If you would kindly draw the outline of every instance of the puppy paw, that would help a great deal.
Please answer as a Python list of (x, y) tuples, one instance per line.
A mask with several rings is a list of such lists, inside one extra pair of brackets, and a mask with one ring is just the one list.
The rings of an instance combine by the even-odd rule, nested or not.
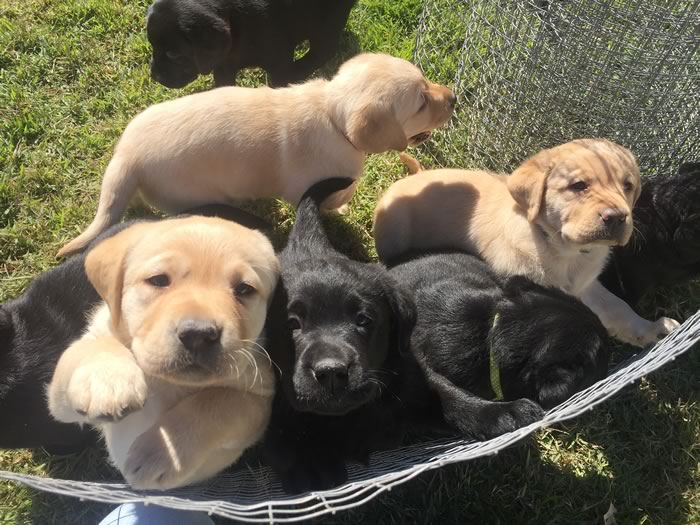
[(465, 433), (479, 440), (487, 440), (528, 425), (541, 419), (544, 415), (544, 410), (536, 403), (528, 399), (519, 399), (511, 402), (493, 402), (481, 409), (476, 420), (478, 424), (477, 428), (471, 429), (464, 429)]
[(142, 490), (165, 490), (178, 487), (186, 484), (186, 479), (192, 475), (192, 468), (182, 450), (178, 450), (167, 431), (158, 426), (153, 426), (137, 438), (130, 447), (122, 474), (130, 486)]
[(95, 424), (118, 421), (133, 412), (143, 408), (147, 393), (147, 387), (143, 371), (134, 363), (128, 360), (120, 360), (116, 362), (100, 362), (92, 363), (78, 367), (74, 372), (70, 380), (66, 394), (71, 408), (90, 422)]
[(651, 323), (646, 333), (641, 342), (643, 347), (653, 346), (654, 345), (680, 326), (680, 323), (671, 318), (662, 317), (653, 323)]

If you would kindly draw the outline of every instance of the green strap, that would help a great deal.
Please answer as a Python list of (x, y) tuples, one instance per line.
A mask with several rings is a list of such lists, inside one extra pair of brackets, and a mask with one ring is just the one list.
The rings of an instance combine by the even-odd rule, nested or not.
[[(494, 401), (503, 401), (504, 397), (501, 385), (500, 372), (493, 353), (491, 350), (489, 353), (490, 381), (490, 385), (495, 395)], [(492, 329), (496, 327), (499, 317), (497, 313), (492, 324)]]

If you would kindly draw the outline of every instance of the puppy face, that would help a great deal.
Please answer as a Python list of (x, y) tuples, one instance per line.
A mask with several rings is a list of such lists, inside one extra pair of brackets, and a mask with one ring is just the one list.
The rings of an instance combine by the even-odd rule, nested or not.
[(200, 74), (207, 74), (226, 57), (232, 45), (231, 40), (230, 29), (226, 21), (197, 1), (169, 0), (158, 0), (149, 7), (147, 18), (147, 35), (153, 49), (153, 55), (151, 61), (151, 75), (154, 80), (170, 88), (180, 88), (191, 82)]
[(397, 348), (408, 348), (409, 335), (415, 321), (414, 303), (403, 292), (395, 287), (381, 267), (359, 263), (340, 258), (330, 258), (325, 261), (305, 261), (303, 265), (285, 267), (284, 284), (286, 296), (287, 326), (294, 349), (293, 362), (281, 363), (283, 384), (288, 398), (295, 409), (328, 415), (342, 415), (379, 396), (381, 384), (391, 379), (392, 358), (398, 356)]
[(549, 234), (571, 244), (580, 245), (600, 244), (605, 245), (625, 245), (633, 232), (632, 209), (641, 191), (639, 171), (635, 158), (629, 150), (609, 141), (593, 139), (582, 139), (540, 152), (526, 161), (508, 179), (508, 187), (511, 194), (521, 208), (526, 211), (529, 221), (538, 223)]
[(381, 152), (391, 150), (403, 150), (409, 145), (415, 146), (427, 140), (432, 130), (445, 124), (452, 114), (456, 100), (455, 96), (448, 88), (428, 81), (416, 66), (405, 60), (382, 54), (361, 54), (344, 63), (331, 82), (331, 88), (337, 95), (339, 117), (349, 139), (357, 149), (366, 152)]
[(192, 217), (136, 225), (99, 244), (86, 258), (86, 268), (89, 279), (108, 304), (115, 332), (132, 351), (140, 367), (147, 373), (176, 383), (201, 385), (222, 384), (239, 379), (240, 374), (253, 373), (260, 350), (255, 341), (262, 331), (268, 304), (278, 277), (278, 263), (270, 243), (263, 235), (222, 219)]

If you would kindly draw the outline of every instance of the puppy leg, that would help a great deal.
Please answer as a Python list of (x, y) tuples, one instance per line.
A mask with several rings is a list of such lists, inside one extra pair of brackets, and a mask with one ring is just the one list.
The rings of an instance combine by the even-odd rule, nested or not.
[(227, 59), (213, 70), (214, 83), (215, 87), (230, 86), (234, 86), (236, 83), (236, 79), (239, 69), (238, 63), (235, 61), (231, 61)]
[(443, 416), (448, 423), (465, 435), (480, 440), (486, 440), (530, 424), (542, 418), (544, 413), (541, 407), (531, 400), (523, 399), (507, 402), (495, 402), (482, 399), (458, 387), (446, 378), (432, 370), (428, 368), (427, 377), (430, 387), (437, 392), (441, 400)]
[(580, 298), (599, 318), (610, 334), (624, 342), (640, 347), (645, 347), (656, 343), (672, 331), (680, 326), (676, 320), (663, 317), (654, 322), (648, 321), (638, 316), (628, 304), (610, 292), (597, 280), (580, 294)]
[(187, 397), (162, 416), (156, 424), (136, 439), (130, 448), (123, 473), (130, 485), (139, 489), (155, 489), (164, 490), (203, 480), (214, 475), (235, 462), (245, 449), (257, 442), (262, 436), (270, 416), (271, 398), (226, 388), (207, 388)]
[(337, 31), (335, 34), (327, 33), (320, 37), (316, 37), (310, 40), (310, 47), (306, 54), (302, 57), (290, 64), (288, 75), (288, 79), (290, 83), (300, 82), (308, 78), (320, 67), (330, 60), (337, 51), (339, 40)]
[(291, 46), (285, 49), (278, 49), (273, 61), (267, 63), (264, 68), (267, 74), (268, 80), (269, 87), (283, 87), (295, 82), (303, 80), (303, 78), (297, 78), (292, 74), (292, 70), (294, 62), (294, 48)]
[(61, 356), (48, 389), (48, 401), (50, 413), (58, 421), (96, 424), (120, 420), (130, 413), (142, 408), (146, 399), (147, 387), (144, 374), (135, 361), (130, 351), (115, 339), (111, 338), (94, 339), (84, 338), (72, 344)]

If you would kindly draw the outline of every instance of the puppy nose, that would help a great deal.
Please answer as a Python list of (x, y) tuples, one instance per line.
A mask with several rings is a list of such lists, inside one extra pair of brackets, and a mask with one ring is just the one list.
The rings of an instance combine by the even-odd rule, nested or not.
[(449, 96), (447, 98), (447, 102), (450, 109), (454, 109), (456, 105), (457, 98), (455, 94), (451, 92)]
[(327, 358), (320, 361), (312, 367), (313, 374), (316, 380), (325, 388), (334, 393), (346, 389), (348, 382), (348, 365), (336, 359)]
[(600, 212), (600, 216), (603, 221), (607, 225), (611, 225), (615, 223), (624, 223), (626, 219), (628, 214), (624, 211), (620, 209), (610, 208), (605, 208)]
[(212, 320), (186, 319), (179, 323), (177, 330), (177, 334), (179, 339), (187, 350), (191, 352), (199, 352), (206, 351), (210, 349), (219, 342), (221, 335), (221, 330)]

